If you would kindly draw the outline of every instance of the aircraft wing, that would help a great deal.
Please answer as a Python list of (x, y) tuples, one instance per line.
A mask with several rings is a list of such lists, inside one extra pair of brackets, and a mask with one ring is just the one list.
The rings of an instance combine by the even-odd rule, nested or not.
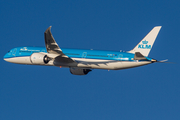
[(64, 63), (68, 64), (66, 63), (71, 63), (76, 62), (64, 54), (54, 39), (50, 30), (52, 26), (51, 26), (44, 32), (45, 44), (46, 48), (48, 53), (53, 54), (54, 54), (57, 56), (54, 58), (56, 62)]
[(52, 26), (50, 26), (44, 33), (45, 42), (46, 48), (48, 53), (57, 54), (64, 55), (62, 51), (59, 47), (55, 40), (54, 39), (52, 35), (50, 30)]

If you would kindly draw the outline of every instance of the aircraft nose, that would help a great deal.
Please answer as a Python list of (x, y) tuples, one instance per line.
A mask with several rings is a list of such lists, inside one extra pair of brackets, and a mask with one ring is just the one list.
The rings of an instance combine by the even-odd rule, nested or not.
[(9, 62), (9, 59), (7, 59), (11, 56), (7, 53), (6, 53), (3, 58), (5, 61)]
[(8, 62), (9, 62), (8, 59), (4, 58), (5, 61)]
[(7, 53), (6, 53), (3, 58), (6, 62), (7, 60)]

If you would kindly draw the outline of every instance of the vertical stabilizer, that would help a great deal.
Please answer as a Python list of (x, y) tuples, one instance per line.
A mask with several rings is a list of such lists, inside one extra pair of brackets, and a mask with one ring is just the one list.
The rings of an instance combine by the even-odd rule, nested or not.
[(152, 47), (157, 36), (161, 28), (161, 26), (157, 26), (153, 28), (141, 41), (137, 44), (133, 50), (129, 51), (129, 53), (132, 53), (139, 52), (144, 56), (148, 56), (149, 53), (152, 48)]

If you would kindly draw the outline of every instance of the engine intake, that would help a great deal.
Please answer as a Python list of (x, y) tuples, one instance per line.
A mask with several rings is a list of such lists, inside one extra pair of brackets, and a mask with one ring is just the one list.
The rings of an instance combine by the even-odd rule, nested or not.
[(74, 68), (70, 68), (70, 69), (71, 74), (78, 75), (86, 75), (91, 71), (93, 70), (88, 69)]
[(41, 65), (47, 64), (51, 59), (46, 55), (42, 53), (34, 53), (30, 56), (30, 60), (32, 64), (36, 64)]

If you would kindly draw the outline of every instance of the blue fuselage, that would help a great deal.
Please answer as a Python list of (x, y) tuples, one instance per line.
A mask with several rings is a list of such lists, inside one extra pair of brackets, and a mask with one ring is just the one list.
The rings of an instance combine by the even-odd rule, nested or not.
[[(134, 58), (135, 54), (131, 53), (124, 52), (110, 51), (95, 50), (77, 49), (61, 49), (66, 56), (76, 62), (74, 63), (75, 62), (72, 63), (68, 61), (68, 63), (66, 63), (66, 60), (60, 61), (55, 59), (51, 59), (51, 61), (46, 64), (45, 65), (43, 58), (42, 59), (41, 55), (46, 55), (50, 57), (53, 55), (51, 54), (49, 54), (44, 47), (18, 47), (12, 49), (4, 56), (4, 60), (8, 61), (9, 62), (20, 64), (40, 65), (60, 66), (63, 67), (77, 67), (81, 68), (100, 69), (109, 69), (114, 70), (123, 69), (140, 66), (152, 63), (151, 60), (153, 59), (146, 57), (145, 58), (147, 59), (143, 60), (135, 60)], [(38, 56), (35, 55), (37, 52)], [(35, 57), (33, 56), (34, 54), (35, 56)], [(53, 58), (55, 58), (54, 55)]]
[[(79, 49), (70, 49), (62, 48), (63, 53), (67, 56), (71, 58), (78, 58), (95, 59), (112, 60), (129, 61), (133, 61), (134, 55), (135, 54), (130, 53), (114, 51), (109, 51), (95, 50)], [(5, 59), (8, 58), (18, 57), (31, 56), (31, 54), (35, 53), (44, 52), (42, 53), (47, 53), (46, 48), (42, 47), (18, 47), (10, 50), (4, 57)], [(150, 60), (152, 59), (148, 58), (146, 59)]]

